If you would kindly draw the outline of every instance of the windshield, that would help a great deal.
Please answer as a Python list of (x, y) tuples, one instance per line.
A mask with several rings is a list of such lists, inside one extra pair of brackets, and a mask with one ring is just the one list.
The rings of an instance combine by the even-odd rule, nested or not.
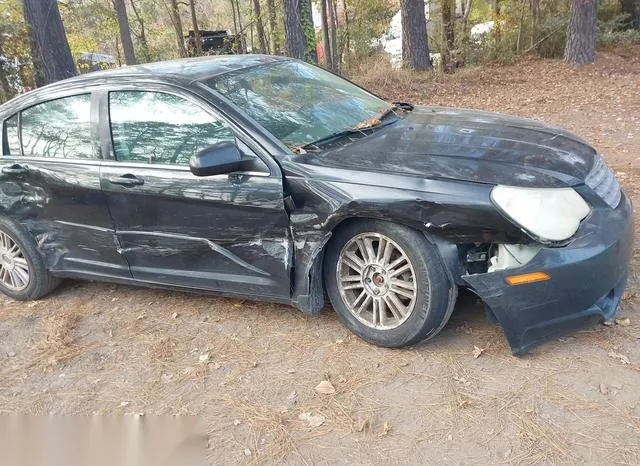
[(227, 73), (206, 81), (207, 85), (217, 90), (262, 125), (276, 137), (289, 146), (300, 147), (355, 127), (375, 117), (391, 107), (388, 103), (347, 81), (320, 68), (296, 61), (284, 61)]

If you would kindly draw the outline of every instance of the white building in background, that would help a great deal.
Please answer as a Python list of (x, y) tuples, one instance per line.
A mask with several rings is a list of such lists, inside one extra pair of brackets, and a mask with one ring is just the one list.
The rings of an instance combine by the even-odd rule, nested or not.
[[(391, 20), (388, 28), (384, 35), (372, 42), (373, 46), (381, 49), (390, 55), (390, 60), (393, 67), (399, 68), (402, 64), (402, 34), (401, 11), (398, 11)], [(430, 1), (425, 1), (425, 17), (427, 24), (427, 31), (430, 27)], [(431, 54), (432, 60), (439, 59), (439, 54)]]
[[(399, 10), (393, 17), (385, 34), (379, 38), (371, 42), (373, 46), (380, 49), (389, 54), (391, 62), (394, 67), (400, 67), (402, 64), (402, 34), (401, 13)], [(484, 39), (485, 35), (489, 33), (494, 27), (494, 21), (488, 21), (473, 26), (470, 31), (470, 36), (472, 40), (479, 43)], [(439, 11), (436, 4), (431, 9), (431, 1), (427, 0), (425, 3), (425, 18), (427, 22), (427, 31), (431, 28), (430, 14), (433, 13), (435, 21), (439, 21)], [(456, 0), (456, 16), (462, 16), (463, 7), (461, 3), (465, 0)], [(435, 67), (440, 60), (440, 53), (436, 54), (430, 54)]]

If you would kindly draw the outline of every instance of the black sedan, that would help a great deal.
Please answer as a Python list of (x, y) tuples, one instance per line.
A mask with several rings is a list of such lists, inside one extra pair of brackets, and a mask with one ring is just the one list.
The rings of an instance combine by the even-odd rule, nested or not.
[(521, 354), (552, 335), (589, 320), (613, 317), (626, 284), (632, 243), (631, 203), (600, 155), (588, 143), (560, 129), (532, 121), (475, 111), (415, 106), (404, 102), (389, 103), (345, 80), (312, 65), (281, 57), (237, 56), (172, 61), (99, 72), (64, 81), (20, 96), (0, 107), (2, 159), (0, 181), (0, 291), (17, 300), (38, 299), (53, 290), (62, 278), (68, 277), (210, 292), (290, 304), (311, 315), (323, 309), (326, 295), (347, 328), (371, 343), (389, 347), (408, 346), (437, 335), (451, 317), (460, 287), (470, 289), (485, 302), (488, 316), (501, 325), (514, 352)]

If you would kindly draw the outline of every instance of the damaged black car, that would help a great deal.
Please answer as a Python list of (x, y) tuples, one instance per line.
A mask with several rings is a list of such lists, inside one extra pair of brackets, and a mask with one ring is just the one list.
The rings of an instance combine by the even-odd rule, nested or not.
[(630, 202), (598, 152), (583, 140), (554, 126), (492, 113), (387, 102), (344, 79), (312, 65), (286, 58), (247, 55), (181, 60), (128, 67), (65, 80), (18, 97), (0, 107), (2, 158), (0, 180), (0, 291), (17, 300), (39, 299), (53, 290), (64, 277), (200, 291), (289, 304), (309, 314), (319, 313), (327, 298), (347, 328), (370, 343), (391, 348), (414, 344), (437, 335), (451, 316), (460, 289), (471, 289), (485, 304), (489, 316), (500, 324), (515, 354), (521, 354), (548, 338), (591, 320), (612, 318), (626, 284), (632, 245), (632, 211)]

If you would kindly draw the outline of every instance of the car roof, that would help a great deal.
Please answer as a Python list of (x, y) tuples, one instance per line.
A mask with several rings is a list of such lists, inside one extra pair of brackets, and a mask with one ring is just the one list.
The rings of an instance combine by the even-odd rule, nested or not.
[(187, 58), (141, 64), (102, 71), (92, 72), (59, 82), (59, 83), (85, 81), (131, 76), (144, 77), (169, 77), (191, 82), (209, 78), (225, 73), (279, 61), (290, 60), (287, 57), (251, 54), (249, 55), (225, 55)]
[(26, 101), (35, 102), (42, 93), (55, 92), (66, 88), (85, 84), (89, 85), (95, 82), (105, 82), (132, 79), (151, 79), (179, 81), (185, 86), (197, 81), (211, 78), (225, 73), (272, 63), (291, 60), (287, 57), (267, 55), (248, 54), (240, 55), (224, 55), (177, 59), (136, 65), (101, 71), (97, 71), (65, 79), (17, 96), (0, 106), (0, 115), (5, 112), (12, 112)]

